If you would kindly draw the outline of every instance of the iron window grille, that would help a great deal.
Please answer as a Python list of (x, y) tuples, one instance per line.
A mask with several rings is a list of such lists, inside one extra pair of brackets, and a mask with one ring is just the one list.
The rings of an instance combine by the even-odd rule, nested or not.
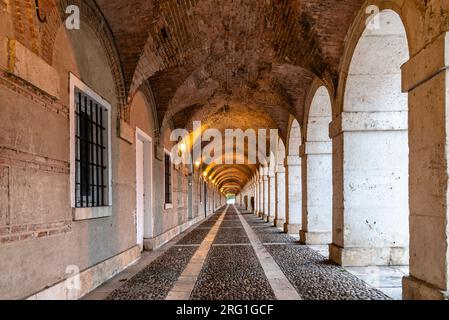
[(108, 149), (108, 109), (75, 87), (75, 208), (82, 208), (103, 207), (109, 205), (109, 184), (108, 169), (109, 164)]
[(165, 167), (165, 184), (164, 182), (165, 188), (165, 203), (167, 204), (171, 204), (172, 202), (172, 181), (171, 183), (172, 177), (171, 158), (170, 154), (166, 153), (164, 157)]

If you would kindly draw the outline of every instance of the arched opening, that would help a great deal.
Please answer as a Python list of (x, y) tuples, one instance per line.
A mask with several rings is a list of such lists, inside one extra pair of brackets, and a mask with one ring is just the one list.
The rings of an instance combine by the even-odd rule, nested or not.
[(282, 140), (279, 139), (277, 150), (277, 155), (276, 178), (276, 209), (274, 225), (279, 228), (283, 228), (286, 221), (286, 206), (285, 202), (286, 198), (286, 188), (285, 184), (286, 180), (285, 173), (285, 146)]
[(286, 186), (287, 188), (286, 193), (287, 197), (286, 202), (286, 222), (284, 228), (284, 232), (291, 234), (298, 235), (301, 228), (302, 195), (301, 166), (301, 160), (299, 154), (302, 140), (301, 133), (301, 128), (297, 120), (293, 119), (291, 122), (288, 139), (288, 147), (287, 145), (288, 154), (286, 164)]
[(329, 136), (329, 127), (332, 117), (332, 107), (330, 97), (326, 87), (320, 86), (316, 92), (311, 103), (306, 121), (306, 142), (301, 150), (303, 177), (303, 206), (302, 229), (300, 235), (301, 242), (310, 245), (326, 245), (331, 242), (332, 226), (332, 142)]
[(333, 133), (334, 161), (334, 225), (333, 244), (330, 251), (332, 259), (345, 266), (398, 265), (407, 265), (409, 261), (408, 247), (409, 243), (408, 171), (408, 95), (401, 93), (401, 67), (409, 58), (406, 33), (400, 17), (392, 10), (385, 10), (378, 15), (379, 28), (365, 30), (356, 47), (349, 70), (345, 91), (343, 111), (339, 117), (342, 129)]

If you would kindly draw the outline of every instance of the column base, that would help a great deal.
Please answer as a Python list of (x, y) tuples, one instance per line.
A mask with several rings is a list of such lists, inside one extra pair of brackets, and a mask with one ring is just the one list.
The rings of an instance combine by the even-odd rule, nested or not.
[(409, 252), (408, 248), (398, 247), (383, 247), (375, 248), (353, 247), (346, 247), (344, 248), (334, 244), (329, 244), (329, 256), (331, 260), (342, 266), (366, 267), (367, 266), (405, 266), (409, 264)]
[(403, 278), (403, 300), (449, 300), (449, 291), (444, 291), (428, 283), (411, 276)]
[(274, 222), (274, 226), (278, 228), (284, 228), (285, 220), (283, 219), (275, 219)]
[(305, 231), (301, 230), (300, 233), (300, 242), (307, 245), (329, 245), (332, 241), (332, 236), (331, 232), (321, 231), (315, 231), (317, 232), (309, 231)]
[(291, 235), (299, 235), (299, 233), (301, 229), (301, 225), (299, 224), (293, 224), (285, 223), (284, 226), (284, 232)]
[(273, 216), (270, 216), (266, 217), (265, 221), (268, 223), (273, 223), (274, 221), (274, 217)]
[(263, 214), (262, 216), (262, 220), (267, 221), (268, 217), (268, 215), (267, 214)]

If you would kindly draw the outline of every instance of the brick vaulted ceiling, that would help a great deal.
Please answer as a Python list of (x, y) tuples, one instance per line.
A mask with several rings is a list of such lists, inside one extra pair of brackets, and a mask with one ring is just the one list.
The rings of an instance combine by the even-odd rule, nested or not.
[[(278, 128), (282, 139), (286, 139), (289, 115), (293, 115), (301, 121), (304, 111), (304, 100), (308, 89), (315, 77), (330, 79), (335, 87), (346, 33), (362, 4), (361, 0), (131, 0), (96, 0), (97, 5), (103, 13), (113, 33), (121, 60), (125, 84), (130, 97), (146, 81), (153, 93), (160, 126), (171, 123), (178, 127), (189, 128), (191, 120), (203, 120), (221, 128), (232, 124), (244, 130), (255, 125), (267, 128)], [(231, 113), (219, 113), (223, 106), (230, 107)]]

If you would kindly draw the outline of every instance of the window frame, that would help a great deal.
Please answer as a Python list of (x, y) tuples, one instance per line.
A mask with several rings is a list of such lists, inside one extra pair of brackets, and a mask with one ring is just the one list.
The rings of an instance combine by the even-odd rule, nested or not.
[[(69, 115), (70, 123), (70, 198), (73, 215), (73, 220), (78, 221), (112, 216), (112, 108), (111, 104), (98, 94), (86, 84), (73, 74), (69, 72), (69, 95), (70, 111)], [(82, 208), (76, 207), (76, 118), (76, 107), (75, 103), (76, 99), (75, 95), (77, 90), (88, 96), (107, 110), (107, 126), (106, 130), (107, 140), (107, 172), (108, 176), (107, 181), (107, 205), (99, 207), (86, 207)]]
[[(172, 209), (173, 207), (173, 171), (174, 167), (173, 163), (171, 159), (171, 153), (168, 149), (164, 149), (164, 155), (163, 159), (164, 169), (164, 186), (163, 190), (164, 202), (164, 208), (167, 209)], [(167, 155), (169, 157), (170, 167), (170, 190), (169, 190), (171, 202), (167, 203), (166, 200), (166, 159)]]

